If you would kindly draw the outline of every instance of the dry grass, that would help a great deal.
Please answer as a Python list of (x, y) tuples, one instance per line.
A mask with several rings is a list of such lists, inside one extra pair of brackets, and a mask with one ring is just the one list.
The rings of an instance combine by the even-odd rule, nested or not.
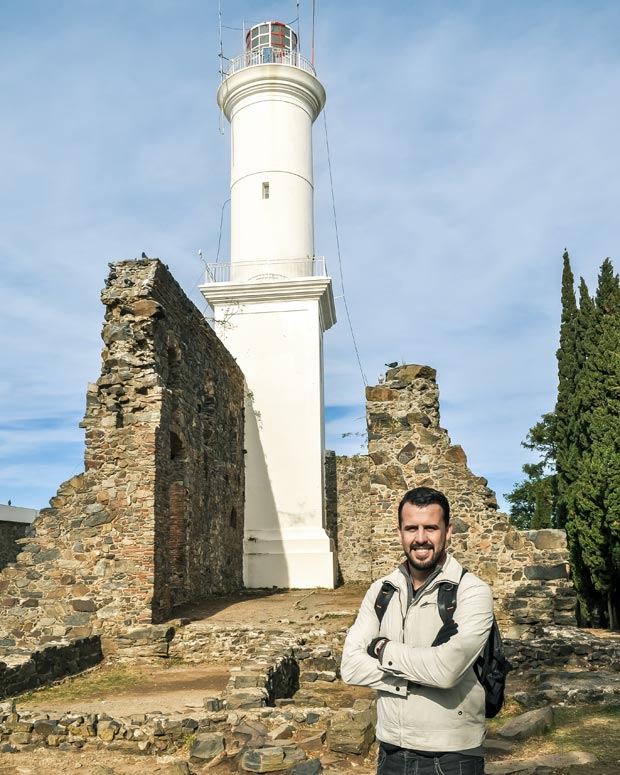
[(104, 663), (75, 676), (68, 677), (57, 683), (22, 695), (17, 699), (20, 707), (35, 703), (39, 705), (43, 702), (59, 702), (98, 698), (130, 690), (139, 684), (144, 678), (144, 672), (139, 668), (123, 665), (116, 665)]
[[(620, 772), (620, 707), (607, 707), (599, 705), (572, 707), (558, 707), (554, 708), (556, 725), (555, 729), (544, 735), (518, 744), (509, 758), (514, 759), (534, 758), (541, 755), (573, 751), (585, 751), (597, 756), (601, 765), (612, 768), (608, 772)], [(510, 706), (494, 726), (500, 725), (512, 715)]]

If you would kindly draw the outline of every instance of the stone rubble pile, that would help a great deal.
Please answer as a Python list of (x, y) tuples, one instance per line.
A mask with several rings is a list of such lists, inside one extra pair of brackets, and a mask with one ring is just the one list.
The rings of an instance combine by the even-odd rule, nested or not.
[(526, 641), (505, 640), (505, 647), (507, 655), (514, 669), (508, 679), (508, 688), (512, 697), (524, 707), (529, 708), (551, 703), (576, 704), (604, 702), (611, 705), (620, 705), (620, 636), (609, 635), (600, 637), (593, 633), (573, 627), (542, 627), (540, 636)]
[[(315, 629), (312, 638), (291, 633), (285, 648), (282, 633), (270, 643), (264, 641), (253, 657), (232, 668), (229, 683), (220, 696), (205, 697), (203, 709), (190, 715), (155, 713), (141, 714), (126, 718), (114, 718), (107, 714), (30, 712), (17, 712), (13, 701), (0, 704), (0, 751), (5, 753), (47, 746), (69, 751), (89, 746), (106, 747), (132, 754), (188, 755), (192, 764), (201, 765), (233, 758), (240, 771), (269, 772), (285, 771), (299, 775), (314, 775), (331, 761), (329, 772), (347, 771), (347, 757), (359, 757), (359, 761), (371, 755), (376, 723), (375, 702), (357, 699), (350, 708), (327, 707), (325, 688), (338, 679), (339, 650), (321, 644), (322, 637), (329, 640), (326, 630)], [(601, 637), (573, 628), (548, 628), (534, 642), (507, 642), (515, 666), (516, 686), (532, 681), (533, 690), (508, 692), (526, 707), (544, 706), (505, 724), (495, 739), (487, 740), (488, 751), (510, 756), (512, 741), (525, 739), (554, 726), (550, 703), (581, 701), (620, 703), (620, 637)], [(489, 763), (486, 770), (492, 775), (531, 771), (513, 760)], [(575, 761), (566, 759), (566, 766), (592, 760), (583, 754), (571, 754)], [(341, 641), (345, 628), (329, 637)], [(592, 670), (578, 669), (577, 663), (587, 664)], [(324, 692), (315, 694), (313, 688), (320, 684)]]
[[(107, 714), (17, 712), (13, 701), (0, 704), (0, 753), (6, 754), (43, 747), (56, 748), (63, 751), (74, 751), (90, 747), (105, 748), (129, 754), (187, 754), (191, 763), (203, 764), (233, 757), (242, 770), (253, 772), (273, 772), (286, 770), (294, 775), (313, 775), (322, 771), (321, 757), (329, 754), (332, 760), (345, 760), (348, 753), (367, 755), (374, 738), (374, 703), (367, 702), (357, 709), (340, 712), (324, 708), (308, 709), (285, 703), (279, 707), (250, 710), (231, 710), (224, 699), (216, 710), (206, 710), (194, 717), (169, 716), (158, 712), (136, 715), (129, 718), (113, 718)], [(213, 707), (213, 698), (205, 698), (205, 707)]]

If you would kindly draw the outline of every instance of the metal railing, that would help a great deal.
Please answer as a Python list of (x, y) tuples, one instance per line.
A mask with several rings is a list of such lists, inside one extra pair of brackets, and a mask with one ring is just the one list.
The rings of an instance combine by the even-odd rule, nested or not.
[(204, 284), (248, 282), (270, 282), (287, 281), (292, 279), (327, 276), (325, 257), (310, 257), (301, 259), (262, 261), (207, 264)]
[(237, 72), (248, 67), (265, 64), (284, 64), (299, 68), (313, 75), (316, 75), (315, 69), (310, 61), (305, 58), (298, 51), (285, 50), (269, 47), (265, 47), (255, 51), (248, 51), (230, 60), (223, 77), (228, 77)]

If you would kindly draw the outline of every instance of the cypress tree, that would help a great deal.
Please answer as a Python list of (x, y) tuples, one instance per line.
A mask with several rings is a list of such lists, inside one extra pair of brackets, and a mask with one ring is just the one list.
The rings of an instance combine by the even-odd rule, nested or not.
[(581, 558), (589, 573), (591, 584), (604, 601), (609, 625), (612, 629), (618, 626), (620, 580), (620, 572), (616, 560), (620, 551), (619, 535), (620, 531), (620, 283), (613, 271), (612, 263), (608, 258), (601, 267), (590, 336), (586, 343), (586, 358), (580, 388), (585, 446), (581, 456), (574, 500), (577, 528), (577, 539), (581, 548)]
[(556, 522), (558, 527), (563, 528), (566, 523), (568, 489), (576, 474), (572, 452), (573, 441), (571, 437), (571, 421), (578, 371), (577, 337), (578, 313), (574, 289), (574, 278), (568, 253), (565, 249), (563, 256), (562, 288), (561, 293), (561, 319), (559, 345), (557, 352), (558, 372), (558, 391), (555, 409), (554, 433), (556, 472)]
[(580, 538), (587, 526), (580, 518), (576, 505), (576, 500), (580, 485), (578, 480), (581, 472), (584, 456), (590, 448), (587, 412), (589, 408), (587, 392), (584, 387), (584, 382), (590, 344), (595, 326), (594, 315), (594, 302), (590, 296), (585, 280), (580, 277), (579, 304), (575, 320), (575, 366), (573, 394), (567, 396), (567, 420), (562, 462), (563, 487), (561, 497), (564, 510), (564, 525), (566, 529), (571, 569), (571, 577), (577, 593), (582, 614), (587, 622), (598, 623), (597, 616), (600, 605), (600, 596), (593, 586), (589, 571), (583, 556), (583, 549)]

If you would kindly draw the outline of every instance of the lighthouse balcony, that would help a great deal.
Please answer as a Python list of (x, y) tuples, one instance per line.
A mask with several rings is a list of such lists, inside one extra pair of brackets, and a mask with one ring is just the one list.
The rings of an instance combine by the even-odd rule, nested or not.
[(280, 64), (292, 66), (305, 71), (315, 76), (316, 72), (311, 62), (304, 57), (296, 50), (280, 49), (277, 47), (266, 46), (257, 50), (248, 51), (231, 60), (223, 76), (228, 77), (243, 69), (254, 66), (268, 64)]
[(308, 258), (284, 260), (236, 262), (228, 263), (206, 264), (205, 286), (216, 283), (247, 283), (274, 282), (317, 277), (327, 277), (325, 257), (306, 257)]

